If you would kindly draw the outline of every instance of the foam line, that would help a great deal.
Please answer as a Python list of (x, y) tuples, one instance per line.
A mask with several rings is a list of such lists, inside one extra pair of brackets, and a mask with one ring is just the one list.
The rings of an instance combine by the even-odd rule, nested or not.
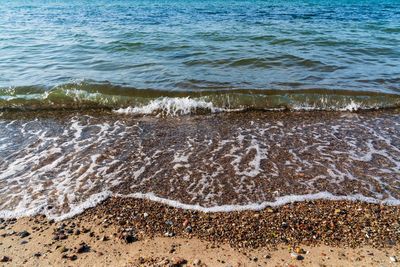
[(208, 213), (219, 212), (224, 212), (247, 211), (247, 210), (256, 211), (262, 210), (268, 207), (279, 207), (289, 203), (309, 201), (320, 200), (345, 201), (358, 201), (375, 204), (383, 204), (393, 206), (400, 205), (400, 200), (394, 199), (379, 200), (358, 194), (347, 196), (336, 196), (326, 191), (313, 194), (297, 195), (290, 195), (276, 198), (276, 201), (270, 202), (255, 203), (244, 205), (224, 205), (209, 207), (205, 207), (198, 205), (185, 204), (178, 201), (168, 199), (156, 196), (154, 193), (135, 193), (127, 195), (115, 194), (116, 197), (128, 197), (140, 199), (144, 199), (164, 204), (176, 208), (199, 211)]

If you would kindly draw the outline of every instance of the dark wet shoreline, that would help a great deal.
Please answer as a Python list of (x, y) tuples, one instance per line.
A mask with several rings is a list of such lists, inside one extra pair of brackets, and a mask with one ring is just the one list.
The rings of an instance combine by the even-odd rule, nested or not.
[(233, 247), (242, 248), (274, 247), (281, 244), (285, 244), (295, 247), (299, 245), (319, 245), (323, 244), (331, 246), (350, 247), (370, 246), (378, 248), (391, 247), (398, 245), (400, 241), (400, 207), (348, 201), (334, 201), (322, 200), (291, 203), (276, 208), (268, 207), (260, 211), (252, 211), (209, 213), (180, 209), (147, 200), (113, 197), (75, 217), (65, 221), (66, 224), (77, 221), (101, 221), (99, 228), (115, 226), (122, 232), (126, 229), (133, 229), (139, 239), (157, 236), (196, 237), (204, 240), (221, 243), (227, 243)]

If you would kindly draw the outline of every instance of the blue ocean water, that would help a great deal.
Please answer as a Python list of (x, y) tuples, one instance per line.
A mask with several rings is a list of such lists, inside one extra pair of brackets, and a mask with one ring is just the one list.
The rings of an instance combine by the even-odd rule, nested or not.
[[(379, 105), (386, 101), (399, 103), (400, 85), (400, 2), (393, 0), (353, 0), (329, 1), (325, 0), (279, 1), (207, 0), (201, 1), (183, 0), (161, 1), (139, 0), (51, 1), (37, 0), (0, 1), (0, 105), (5, 108), (13, 101), (12, 105), (27, 105), (26, 100), (48, 99), (49, 92), (53, 94), (52, 99), (65, 98), (73, 90), (119, 96), (146, 95), (162, 96), (178, 92), (190, 97), (190, 92), (204, 92), (209, 93), (239, 90), (242, 96), (248, 94), (283, 94), (290, 97), (298, 92), (305, 93), (315, 98), (328, 94), (358, 95), (373, 91), (386, 99), (371, 100)], [(124, 105), (134, 103), (129, 99)]]
[[(0, 218), (28, 216), (40, 213), (59, 220), (70, 217), (98, 204), (109, 196), (144, 198), (180, 207), (205, 211), (230, 211), (275, 206), (290, 202), (319, 199), (363, 201), (400, 206), (400, 0), (239, 0), (179, 0), (161, 1), (139, 0), (63, 0), (55, 1), (33, 0), (0, 0)], [(263, 112), (263, 110), (300, 110), (301, 112)], [(360, 109), (383, 109), (376, 111), (349, 113)]]

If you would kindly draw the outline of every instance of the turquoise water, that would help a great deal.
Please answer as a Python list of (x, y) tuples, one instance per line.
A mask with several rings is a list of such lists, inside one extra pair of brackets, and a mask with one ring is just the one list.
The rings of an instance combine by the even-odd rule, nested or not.
[(77, 107), (88, 104), (116, 107), (134, 106), (161, 97), (196, 97), (206, 95), (207, 100), (227, 107), (228, 97), (236, 103), (233, 107), (261, 107), (300, 106), (325, 108), (330, 106), (342, 108), (353, 102), (368, 108), (400, 105), (400, 2), (387, 0), (377, 1), (191, 1), (48, 1), (37, 0), (33, 1), (0, 1), (0, 107), (55, 107), (60, 105)]

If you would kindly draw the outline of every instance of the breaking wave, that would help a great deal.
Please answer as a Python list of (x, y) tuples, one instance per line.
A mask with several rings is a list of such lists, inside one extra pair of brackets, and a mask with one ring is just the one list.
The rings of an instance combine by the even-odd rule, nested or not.
[(314, 110), (337, 111), (350, 111), (389, 108), (396, 108), (400, 106), (400, 94), (379, 92), (321, 89), (297, 90), (240, 89), (218, 90), (172, 91), (149, 89), (141, 89), (119, 86), (106, 83), (75, 82), (50, 88), (35, 86), (8, 88), (0, 89), (0, 110), (47, 110), (70, 109), (90, 109), (101, 108), (112, 109), (119, 113), (180, 115), (245, 110), (301, 110), (310, 111)]

